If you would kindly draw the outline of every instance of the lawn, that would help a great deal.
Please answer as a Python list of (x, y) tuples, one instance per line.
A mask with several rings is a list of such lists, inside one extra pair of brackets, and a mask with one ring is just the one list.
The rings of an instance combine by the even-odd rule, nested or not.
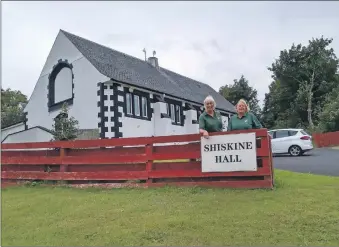
[(295, 173), (284, 171), (275, 171), (277, 187), (273, 190), (247, 190), (184, 188), (133, 189), (86, 189), (39, 187), (9, 187), (2, 190), (2, 246), (52, 246), (111, 246), (115, 245), (126, 246), (146, 245), (181, 246), (211, 245), (215, 246), (236, 245), (292, 245), (296, 246), (317, 245), (339, 245), (339, 178)]

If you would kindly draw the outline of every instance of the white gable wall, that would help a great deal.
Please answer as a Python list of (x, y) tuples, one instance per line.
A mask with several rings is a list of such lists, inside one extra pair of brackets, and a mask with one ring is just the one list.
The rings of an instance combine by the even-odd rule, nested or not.
[(41, 73), (40, 76), (48, 75), (52, 71), (53, 67), (57, 63), (59, 59), (66, 59), (70, 62), (73, 62), (83, 57), (83, 56), (76, 48), (67, 38), (62, 32), (59, 32), (47, 58)]
[[(97, 82), (108, 81), (108, 78), (99, 73), (82, 55), (75, 47), (65, 36), (61, 31), (59, 33), (49, 55), (36, 85), (28, 103), (25, 109), (27, 113), (27, 123), (28, 127), (41, 126), (51, 130), (55, 117), (60, 113), (60, 109), (49, 112), (48, 109), (48, 91), (49, 75), (52, 71), (54, 66), (57, 64), (59, 59), (66, 60), (73, 65), (74, 85), (74, 95), (73, 104), (69, 108), (69, 115), (78, 120), (80, 129), (93, 129), (98, 128), (97, 115), (98, 117), (97, 94)], [(67, 88), (56, 84), (56, 90), (55, 95), (61, 99), (67, 98), (71, 95), (69, 85)], [(68, 75), (69, 77), (70, 71), (66, 68), (61, 70), (56, 79), (56, 83), (60, 82), (64, 82), (64, 80), (58, 80)]]
[(24, 130), (25, 130), (25, 123), (23, 122), (21, 123), (19, 123), (8, 127), (3, 129), (1, 129), (1, 141), (3, 141), (6, 137), (7, 135), (17, 132)]
[(16, 143), (35, 142), (48, 142), (53, 138), (52, 134), (42, 129), (38, 128), (32, 128), (30, 129), (11, 134), (7, 136), (3, 142), (4, 143)]

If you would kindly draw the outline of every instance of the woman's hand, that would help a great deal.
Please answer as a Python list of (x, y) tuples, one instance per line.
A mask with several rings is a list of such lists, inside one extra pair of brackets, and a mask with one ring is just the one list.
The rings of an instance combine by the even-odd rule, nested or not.
[(209, 133), (205, 130), (204, 129), (203, 133), (202, 133), (204, 138), (208, 139), (209, 137)]

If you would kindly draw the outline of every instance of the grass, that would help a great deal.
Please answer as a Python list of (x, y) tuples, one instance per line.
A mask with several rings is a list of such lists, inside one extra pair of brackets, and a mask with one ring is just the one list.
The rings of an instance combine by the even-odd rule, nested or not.
[(236, 245), (292, 245), (297, 246), (316, 245), (320, 246), (339, 245), (339, 179), (335, 177), (318, 176), (307, 174), (301, 174), (284, 171), (276, 171), (276, 188), (272, 190), (242, 190), (191, 188), (125, 189), (110, 190), (39, 187), (9, 187), (2, 190), (2, 246), (10, 246), (111, 246), (115, 245), (126, 246), (151, 246), (182, 246), (211, 245), (215, 246)]

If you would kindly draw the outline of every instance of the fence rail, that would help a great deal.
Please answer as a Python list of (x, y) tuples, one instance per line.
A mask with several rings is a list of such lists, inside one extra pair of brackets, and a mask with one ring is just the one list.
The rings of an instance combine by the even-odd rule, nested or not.
[(324, 147), (339, 146), (339, 131), (335, 131), (337, 132), (318, 133), (313, 134), (313, 138), (315, 143), (317, 147)]
[[(196, 185), (201, 186), (247, 188), (273, 188), (273, 173), (271, 149), (267, 129), (225, 132), (214, 133), (211, 135), (224, 135), (242, 133), (255, 132), (257, 140), (257, 171), (245, 172), (213, 172), (205, 173), (201, 172), (201, 166), (200, 135), (195, 134), (187, 135), (111, 139), (95, 140), (83, 140), (54, 142), (24, 143), (2, 144), (2, 168), (1, 175), (3, 182), (42, 180), (59, 181), (64, 181), (73, 186), (93, 185), (104, 186), (127, 186), (154, 187), (168, 185), (189, 186)], [(182, 145), (172, 145), (181, 141)]]

